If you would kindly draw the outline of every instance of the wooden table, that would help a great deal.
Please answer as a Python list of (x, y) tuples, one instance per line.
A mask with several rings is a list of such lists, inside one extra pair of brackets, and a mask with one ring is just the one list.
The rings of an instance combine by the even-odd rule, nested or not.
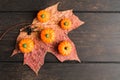
[(23, 22), (32, 22), (33, 18), (35, 17), (38, 10), (43, 9), (54, 4), (60, 1), (59, 10), (62, 10), (73, 9), (74, 13), (82, 20), (86, 23), (77, 29), (69, 33), (69, 37), (72, 39), (76, 46), (78, 54), (81, 59), (82, 63), (77, 63), (74, 61), (69, 61), (62, 63), (61, 63), (52, 55), (48, 53), (45, 60), (45, 64), (41, 69), (38, 76), (36, 76), (34, 72), (27, 66), (22, 64), (23, 60), (23, 54), (19, 54), (14, 56), (15, 57), (10, 57), (12, 50), (14, 49), (15, 41), (18, 35), (19, 31), (19, 29), (24, 26), (19, 26), (13, 30), (8, 33), (0, 42), (0, 80), (120, 80), (120, 1), (118, 0), (0, 0), (0, 35), (8, 28), (13, 25), (16, 24)]

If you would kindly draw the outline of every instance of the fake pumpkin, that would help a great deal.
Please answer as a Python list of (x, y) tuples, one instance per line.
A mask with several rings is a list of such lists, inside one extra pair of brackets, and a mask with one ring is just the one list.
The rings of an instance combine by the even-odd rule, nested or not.
[(43, 42), (48, 43), (52, 43), (55, 39), (55, 35), (54, 30), (50, 28), (45, 28), (47, 29), (42, 30), (40, 35)]
[(39, 21), (43, 23), (48, 21), (50, 17), (50, 16), (49, 12), (45, 11), (46, 10), (42, 10), (38, 12), (37, 17)]
[(65, 18), (61, 20), (60, 24), (61, 28), (65, 30), (70, 29), (71, 25), (71, 21), (69, 19)]
[(58, 46), (58, 50), (61, 55), (66, 56), (70, 54), (72, 50), (72, 46), (70, 42), (68, 41), (62, 41)]
[(19, 43), (19, 48), (22, 53), (29, 53), (33, 50), (34, 46), (34, 44), (33, 40), (32, 40), (28, 38), (24, 38), (26, 39), (22, 39)]

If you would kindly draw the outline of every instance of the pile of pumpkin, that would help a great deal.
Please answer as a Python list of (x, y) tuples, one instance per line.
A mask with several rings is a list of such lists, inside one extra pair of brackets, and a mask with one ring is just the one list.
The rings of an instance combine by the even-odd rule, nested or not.
[[(39, 36), (44, 43), (48, 44), (54, 42), (55, 38), (55, 34), (54, 30), (50, 28), (45, 28), (47, 29), (43, 29), (40, 34)], [(34, 48), (34, 41), (32, 39), (26, 38), (24, 39), (22, 39), (19, 43), (19, 48), (22, 53), (30, 53)], [(65, 41), (60, 42), (58, 46), (58, 50), (61, 55), (66, 56), (70, 54), (72, 50), (72, 46), (70, 42), (65, 40)], [(46, 10), (42, 10), (38, 12), (37, 17), (38, 20), (43, 23), (47, 22), (50, 18), (50, 16), (49, 12), (45, 11)], [(65, 18), (61, 20), (60, 23), (60, 27), (65, 30), (66, 30), (70, 29), (71, 25), (71, 21), (69, 19)]]

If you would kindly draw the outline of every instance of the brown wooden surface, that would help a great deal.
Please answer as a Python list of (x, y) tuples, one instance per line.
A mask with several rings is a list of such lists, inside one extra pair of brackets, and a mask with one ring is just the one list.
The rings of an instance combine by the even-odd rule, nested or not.
[(76, 11), (120, 11), (120, 7), (119, 9), (120, 5), (119, 7), (120, 1), (118, 0), (10, 0), (12, 1), (6, 0), (0, 0), (1, 5), (0, 6), (0, 11), (37, 11), (41, 9), (43, 9), (49, 6), (58, 2), (60, 2), (59, 9), (61, 10), (70, 9), (74, 9)]
[(62, 64), (56, 63), (46, 63), (41, 69), (41, 71), (40, 71), (38, 76), (35, 75), (33, 71), (29, 68), (27, 67), (29, 66), (24, 66), (20, 63), (2, 63), (0, 66), (0, 70), (1, 80), (119, 80), (120, 70), (120, 64), (103, 64), (105, 63), (97, 64), (92, 64), (94, 63), (88, 64), (71, 64), (65, 63), (67, 64), (63, 63)]
[(118, 0), (0, 0), (0, 35), (8, 28), (13, 25), (23, 22), (29, 22), (31, 23), (33, 19), (38, 11), (38, 10), (43, 9), (60, 1), (59, 10), (73, 9), (74, 13), (82, 20), (86, 23), (77, 29), (69, 33), (69, 36), (75, 44), (77, 49), (78, 55), (82, 62), (78, 63), (74, 61), (68, 61), (64, 63), (60, 63), (53, 55), (49, 54), (46, 55), (45, 64), (41, 69), (38, 76), (36, 76), (34, 72), (27, 66), (22, 65), (23, 59), (23, 54), (19, 54), (14, 56), (15, 57), (10, 57), (12, 50), (14, 49), (15, 41), (18, 35), (19, 31), (20, 28), (24, 26), (19, 26), (13, 30), (8, 33), (0, 42), (0, 80), (119, 80), (120, 70), (120, 13), (120, 1)]
[[(105, 13), (75, 13), (76, 15), (84, 21), (86, 22), (86, 23), (77, 29), (69, 33), (69, 37), (73, 40), (76, 45), (77, 50), (78, 54), (82, 61), (109, 61), (120, 61), (120, 24), (120, 14), (118, 13), (109, 13), (111, 14)], [(0, 44), (0, 61), (22, 61), (23, 57), (19, 55), (17, 55), (14, 57), (9, 57), (11, 54), (11, 52), (14, 48), (16, 38), (19, 32), (20, 27), (23, 27), (21, 26), (17, 26), (19, 27), (15, 29), (8, 33), (0, 42), (1, 46)], [(16, 24), (22, 22), (31, 22), (33, 18), (34, 16), (35, 18), (35, 13), (25, 13), (17, 12), (19, 13), (13, 12), (8, 12), (6, 13), (1, 13), (0, 16), (0, 23), (2, 28), (1, 29), (1, 33), (4, 32), (5, 29), (11, 25)], [(49, 55), (46, 59), (46, 61), (51, 62), (55, 62), (57, 61), (55, 57), (49, 54), (47, 55)]]

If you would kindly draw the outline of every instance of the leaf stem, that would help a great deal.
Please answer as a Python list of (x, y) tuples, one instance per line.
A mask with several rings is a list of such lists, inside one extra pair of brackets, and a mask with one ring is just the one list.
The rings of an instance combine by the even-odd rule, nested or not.
[(30, 24), (30, 22), (20, 22), (22, 23), (18, 23), (12, 26), (6, 30), (5, 29), (5, 33), (4, 31), (0, 37), (0, 40), (2, 40), (5, 35), (11, 30), (17, 27), (18, 26), (28, 24)]

